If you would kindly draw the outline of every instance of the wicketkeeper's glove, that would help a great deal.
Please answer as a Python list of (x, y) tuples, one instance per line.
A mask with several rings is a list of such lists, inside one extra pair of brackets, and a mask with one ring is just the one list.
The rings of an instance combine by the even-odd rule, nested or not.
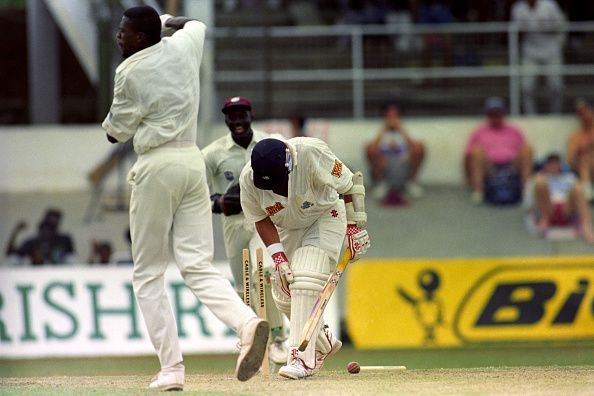
[(354, 224), (347, 224), (347, 237), (348, 247), (350, 251), (351, 255), (351, 261), (356, 261), (367, 251), (370, 246), (370, 239), (367, 231), (358, 227)]
[(240, 199), (240, 188), (239, 184), (235, 184), (228, 188), (228, 190), (223, 194), (215, 194), (211, 195), (212, 209), (213, 213), (217, 213), (218, 214), (222, 213), (226, 216), (236, 215), (242, 212), (241, 204)]

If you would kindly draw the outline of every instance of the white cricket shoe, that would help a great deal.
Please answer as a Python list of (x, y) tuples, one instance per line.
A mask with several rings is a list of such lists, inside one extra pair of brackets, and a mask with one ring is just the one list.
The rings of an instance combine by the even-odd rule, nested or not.
[(281, 365), (287, 363), (288, 353), (289, 353), (288, 349), (282, 340), (275, 339), (272, 343), (269, 344), (268, 349), (268, 354), (270, 362)]
[(155, 389), (161, 391), (183, 391), (184, 381), (184, 372), (183, 367), (181, 370), (167, 371), (161, 371), (154, 377), (153, 377), (149, 386), (150, 389)]
[(269, 325), (267, 321), (255, 317), (248, 320), (242, 327), (239, 334), (241, 347), (237, 363), (235, 375), (239, 381), (246, 381), (256, 374), (259, 370), (266, 351), (269, 334)]
[(291, 348), (290, 351), (291, 357), (287, 365), (280, 367), (279, 374), (283, 377), (296, 380), (305, 378), (314, 375), (314, 369), (308, 367), (305, 363), (299, 356), (297, 348)]
[(320, 331), (326, 338), (331, 348), (329, 352), (325, 353), (321, 351), (317, 350), (315, 351), (316, 355), (316, 365), (314, 369), (314, 372), (320, 371), (324, 364), (325, 359), (336, 354), (340, 350), (342, 346), (342, 342), (336, 338), (335, 338), (328, 325), (324, 325)]

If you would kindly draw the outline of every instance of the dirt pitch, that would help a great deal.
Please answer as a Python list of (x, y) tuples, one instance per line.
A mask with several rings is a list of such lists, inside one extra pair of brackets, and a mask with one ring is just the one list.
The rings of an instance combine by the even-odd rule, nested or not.
[[(445, 369), (410, 370), (394, 372), (369, 372), (352, 375), (345, 372), (328, 371), (306, 380), (297, 381), (285, 380), (273, 374), (269, 379), (258, 376), (244, 383), (238, 381), (230, 374), (216, 374), (186, 375), (185, 394), (295, 395), (385, 395), (390, 394), (407, 395), (456, 394), (555, 395), (569, 395), (594, 394), (594, 368), (578, 367), (516, 367), (512, 368)], [(88, 376), (66, 377), (57, 377), (0, 378), (0, 394), (5, 395), (39, 394), (48, 395), (74, 394), (79, 395), (106, 395), (111, 394), (126, 395), (155, 394), (146, 389), (150, 377), (138, 376)]]

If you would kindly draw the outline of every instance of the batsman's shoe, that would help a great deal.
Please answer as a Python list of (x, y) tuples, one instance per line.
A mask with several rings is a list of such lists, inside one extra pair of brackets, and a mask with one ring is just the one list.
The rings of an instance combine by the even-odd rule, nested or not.
[(307, 366), (303, 360), (299, 357), (298, 348), (291, 348), (290, 355), (291, 353), (291, 357), (287, 365), (280, 367), (279, 373), (281, 376), (289, 379), (293, 379), (297, 380), (306, 378), (314, 374), (314, 369)]
[(168, 372), (161, 371), (153, 378), (151, 384), (150, 382), (149, 388), (161, 391), (183, 391), (184, 381), (184, 371), (166, 371)]
[(268, 354), (270, 362), (281, 365), (285, 364), (287, 361), (289, 351), (283, 341), (277, 339), (273, 342), (269, 344), (268, 349)]
[(315, 372), (320, 371), (324, 364), (325, 359), (336, 354), (342, 347), (342, 343), (339, 339), (335, 338), (329, 327), (326, 325), (324, 325), (321, 330), (320, 330), (325, 337), (331, 347), (329, 351), (325, 353), (319, 350), (316, 350), (316, 365), (314, 370)]
[(263, 360), (267, 346), (267, 342), (269, 337), (269, 325), (267, 321), (257, 318), (252, 318), (247, 321), (240, 330), (240, 341), (241, 345), (240, 352), (237, 362), (236, 370), (235, 374), (238, 380), (243, 381), (247, 381), (258, 372)]

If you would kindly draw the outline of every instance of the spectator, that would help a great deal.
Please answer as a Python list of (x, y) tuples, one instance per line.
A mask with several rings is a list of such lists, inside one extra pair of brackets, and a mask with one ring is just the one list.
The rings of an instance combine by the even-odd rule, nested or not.
[(20, 221), (16, 226), (12, 233), (7, 246), (6, 253), (12, 263), (22, 263), (34, 265), (53, 264), (69, 264), (74, 263), (77, 259), (72, 238), (67, 234), (58, 232), (62, 216), (62, 212), (58, 209), (48, 208), (45, 213), (38, 226), (38, 231), (37, 235), (27, 239), (17, 248), (16, 240), (17, 234), (26, 228), (26, 222)]
[(485, 111), (488, 119), (486, 123), (476, 128), (470, 137), (466, 145), (464, 157), (464, 164), (466, 180), (472, 189), (472, 201), (478, 205), (484, 201), (484, 188), (486, 177), (496, 166), (511, 166), (520, 176), (522, 187), (532, 172), (532, 160), (533, 156), (531, 146), (527, 143), (521, 130), (505, 121), (506, 106), (504, 100), (499, 97), (490, 97), (485, 102)]
[(561, 159), (557, 153), (548, 154), (540, 171), (530, 181), (524, 205), (530, 210), (531, 219), (537, 234), (544, 238), (552, 226), (559, 226), (564, 227), (575, 225), (580, 230), (582, 238), (589, 243), (594, 243), (594, 233), (592, 227), (591, 211), (585, 198), (584, 192), (581, 184), (572, 172), (563, 170)]
[[(341, 19), (340, 17), (337, 24), (350, 25), (363, 25), (384, 24), (387, 10), (379, 4), (377, 4), (373, 1), (369, 0), (344, 0), (342, 3)], [(386, 42), (386, 38), (377, 35), (373, 35), (366, 38), (365, 42), (382, 45), (382, 43)], [(350, 36), (344, 36), (339, 38), (338, 43), (338, 48), (343, 51), (347, 48), (351, 38)]]
[(19, 257), (27, 263), (33, 265), (56, 264), (68, 264), (73, 262), (75, 255), (73, 245), (71, 239), (58, 234), (53, 224), (50, 221), (44, 220), (38, 224), (38, 234), (26, 240), (18, 249), (16, 253)]
[(88, 260), (88, 264), (99, 264), (104, 265), (112, 263), (112, 257), (113, 249), (111, 243), (108, 241), (99, 241), (93, 240), (91, 248), (92, 248), (92, 252)]
[(521, 45), (523, 72), (522, 82), (524, 111), (528, 114), (536, 114), (535, 95), (535, 88), (537, 75), (536, 68), (541, 67), (546, 76), (550, 103), (550, 112), (555, 113), (561, 112), (563, 83), (561, 73), (563, 63), (562, 52), (564, 37), (561, 28), (565, 20), (564, 16), (555, 0), (519, 0), (512, 7), (512, 19), (522, 30), (522, 41)]
[[(422, 61), (423, 67), (432, 67), (433, 63), (433, 54), (441, 52), (443, 66), (450, 66), (453, 52), (453, 46), (450, 34), (438, 33), (423, 34), (423, 48)], [(441, 0), (425, 0), (420, 2), (422, 3), (413, 11), (416, 15), (416, 22), (420, 24), (436, 24), (434, 25), (453, 23), (455, 20), (449, 7)]]
[(411, 197), (420, 197), (423, 191), (416, 180), (425, 155), (425, 148), (422, 142), (412, 139), (402, 125), (400, 117), (400, 107), (393, 102), (383, 107), (383, 124), (376, 137), (366, 146), (366, 152), (371, 171), (373, 181), (375, 185), (373, 195), (377, 198), (384, 199), (383, 203), (389, 205), (396, 205), (407, 204), (402, 195), (405, 190)]
[(594, 114), (592, 106), (584, 100), (578, 100), (576, 103), (576, 112), (580, 121), (580, 126), (570, 135), (567, 150), (567, 159), (572, 169), (578, 176), (582, 184), (588, 201), (592, 200), (593, 196), (592, 191), (592, 185), (594, 181)]

